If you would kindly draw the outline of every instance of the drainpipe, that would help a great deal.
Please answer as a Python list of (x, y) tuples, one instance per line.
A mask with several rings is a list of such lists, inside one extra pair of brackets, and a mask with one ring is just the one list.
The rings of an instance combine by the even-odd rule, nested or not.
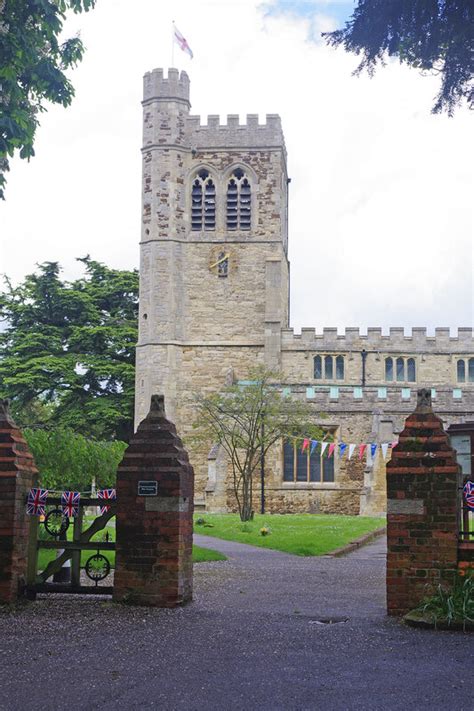
[(366, 364), (367, 352), (364, 348), (361, 352), (362, 364), (362, 380), (361, 384), (364, 388), (366, 384)]

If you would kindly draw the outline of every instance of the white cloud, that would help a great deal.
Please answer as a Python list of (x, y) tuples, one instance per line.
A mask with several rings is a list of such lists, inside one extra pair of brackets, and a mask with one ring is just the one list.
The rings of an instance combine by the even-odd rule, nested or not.
[(146, 70), (170, 64), (172, 18), (188, 40), (196, 58), (191, 62), (176, 49), (175, 62), (190, 73), (193, 114), (278, 113), (282, 115), (292, 179), (290, 213), (290, 254), (292, 265), (292, 326), (371, 325), (473, 325), (472, 243), (473, 221), (472, 203), (473, 183), (471, 136), (468, 112), (458, 112), (454, 119), (429, 114), (438, 81), (394, 63), (377, 73), (374, 79), (351, 77), (358, 59), (307, 40), (314, 28), (330, 27), (331, 3), (321, 3), (321, 13), (312, 20), (281, 16), (264, 16), (257, 1), (222, 2), (175, 0), (172, 10), (150, 0), (133, 3), (115, 0), (99, 4), (93, 12), (71, 19), (68, 29), (71, 33), (80, 28), (87, 50), (83, 64), (71, 75), (78, 94), (70, 109), (54, 107), (43, 117), (36, 145), (37, 157), (28, 164), (15, 160), (8, 178), (7, 200), (0, 208), (3, 249), (1, 268), (17, 281), (34, 268), (35, 261), (60, 260), (68, 277), (80, 272), (73, 258), (87, 254), (121, 269), (137, 265), (140, 216), (141, 77)]

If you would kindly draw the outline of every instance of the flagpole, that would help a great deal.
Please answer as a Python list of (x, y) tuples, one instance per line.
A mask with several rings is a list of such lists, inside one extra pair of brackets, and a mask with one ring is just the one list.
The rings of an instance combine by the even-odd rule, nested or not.
[(175, 36), (174, 29), (174, 19), (172, 22), (172, 38), (171, 57), (171, 67), (174, 67), (174, 43), (175, 45), (174, 36)]

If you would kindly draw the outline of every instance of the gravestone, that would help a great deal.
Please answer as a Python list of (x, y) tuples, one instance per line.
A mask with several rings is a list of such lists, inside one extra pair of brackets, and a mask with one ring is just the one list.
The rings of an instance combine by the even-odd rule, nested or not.
[(0, 400), (0, 603), (13, 603), (23, 592), (26, 580), (28, 539), (30, 519), (26, 514), (25, 500), (28, 492), (36, 481), (37, 471), (31, 454), (21, 432), (9, 416), (7, 400)]
[(113, 600), (139, 605), (163, 607), (174, 607), (192, 600), (192, 569), (193, 499), (194, 473), (175, 427), (165, 416), (163, 395), (154, 395), (151, 399), (150, 412), (140, 424), (125, 453), (117, 474), (116, 559)]

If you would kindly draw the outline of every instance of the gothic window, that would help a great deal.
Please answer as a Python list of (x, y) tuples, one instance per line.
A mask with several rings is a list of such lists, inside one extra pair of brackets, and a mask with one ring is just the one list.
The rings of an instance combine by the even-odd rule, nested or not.
[(468, 362), (468, 381), (470, 382), (474, 382), (474, 358), (470, 358)]
[(228, 183), (227, 190), (227, 204), (226, 202), (227, 218), (226, 222), (228, 230), (250, 230), (251, 226), (251, 186), (247, 177), (241, 168), (236, 168), (233, 172)]
[(314, 357), (314, 378), (317, 379), (322, 379), (322, 361), (321, 356), (317, 355), (319, 356)]
[(385, 360), (385, 380), (392, 383), (395, 379), (398, 382), (416, 382), (416, 360), (413, 358), (407, 358), (399, 357), (395, 359), (391, 357), (387, 357)]
[(301, 441), (296, 443), (285, 441), (283, 448), (283, 481), (288, 482), (314, 482), (318, 483), (325, 482), (334, 482), (334, 457), (321, 456), (319, 447), (313, 452), (308, 448), (302, 451)]
[(410, 382), (415, 382), (416, 380), (416, 370), (415, 361), (412, 357), (407, 360), (407, 381)]
[(324, 360), (325, 368), (325, 379), (333, 380), (333, 360), (332, 356), (325, 356)]
[(341, 356), (337, 356), (336, 359), (336, 380), (343, 380), (344, 378), (344, 358)]
[(214, 230), (216, 221), (216, 192), (215, 185), (207, 170), (201, 169), (197, 175), (193, 183), (191, 197), (192, 201), (191, 214), (191, 227), (193, 231), (210, 230)]
[(465, 382), (465, 361), (460, 359), (457, 363), (457, 378), (458, 382)]
[(339, 356), (335, 357), (330, 355), (322, 356), (314, 356), (313, 363), (313, 375), (314, 379), (334, 380), (334, 374), (336, 380), (344, 380), (344, 356)]
[(457, 363), (457, 378), (458, 382), (474, 382), (474, 358), (470, 358), (465, 360), (461, 358)]
[(404, 359), (400, 357), (396, 359), (396, 377), (397, 381), (404, 381), (405, 379), (405, 368)]

